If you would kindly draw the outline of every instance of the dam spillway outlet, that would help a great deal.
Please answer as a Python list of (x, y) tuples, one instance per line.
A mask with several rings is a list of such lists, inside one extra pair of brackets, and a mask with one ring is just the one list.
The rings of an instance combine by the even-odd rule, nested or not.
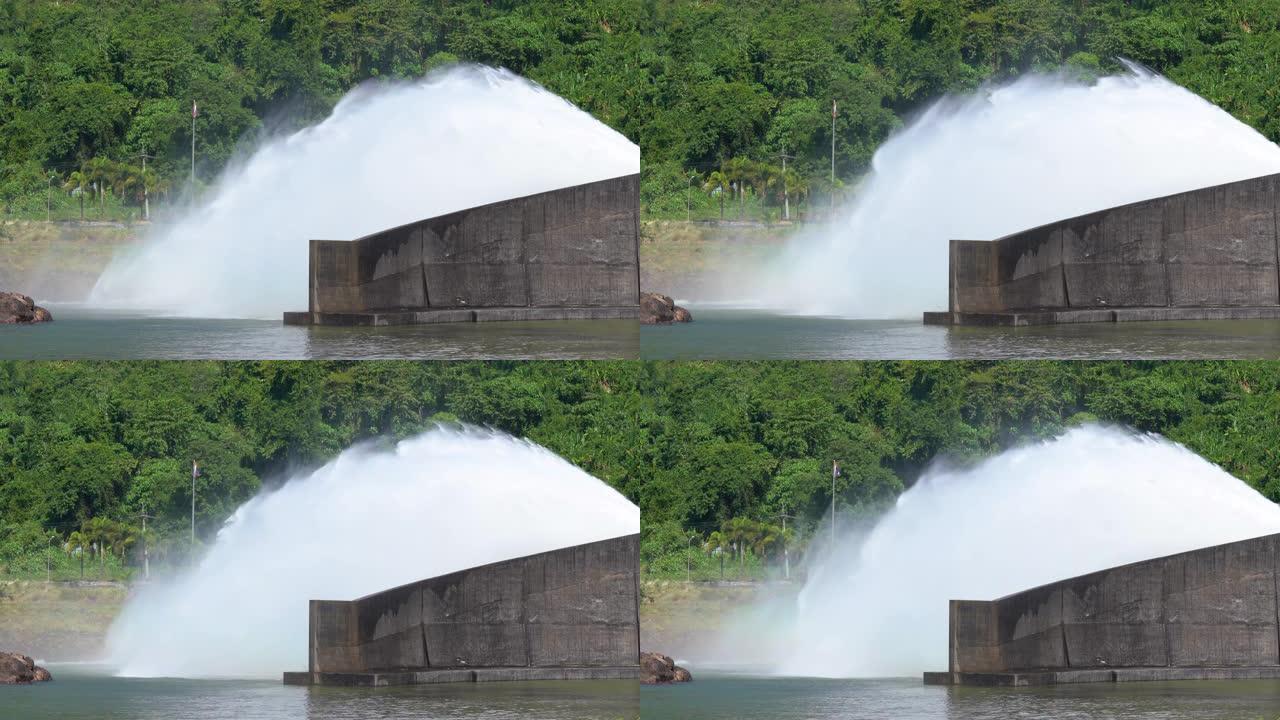
[(1098, 322), (1198, 320), (1280, 319), (1280, 175), (1268, 175), (1125, 205), (1053, 223), (990, 241), (951, 240), (949, 252), (949, 310), (924, 313), (924, 324), (1017, 326)]
[(549, 680), (639, 679), (639, 534), (565, 548), (476, 567), (420, 581), (349, 601), (311, 600), (309, 614), (309, 666), (306, 672), (284, 672), (284, 684), (372, 687), (432, 683)]
[(1280, 534), (1273, 534), (1116, 567), (1034, 588), (991, 601), (951, 600), (949, 610), (949, 670), (924, 673), (925, 684), (992, 686), (1038, 686), (1071, 683), (1219, 679), (1280, 679), (1280, 646), (1277, 639), (1277, 581), (1280, 558)]
[(285, 325), (378, 326), (462, 322), (550, 320), (637, 319), (639, 315), (639, 174), (634, 174), (497, 202), (411, 223), (351, 241), (311, 240), (309, 255), (309, 310), (284, 313)]

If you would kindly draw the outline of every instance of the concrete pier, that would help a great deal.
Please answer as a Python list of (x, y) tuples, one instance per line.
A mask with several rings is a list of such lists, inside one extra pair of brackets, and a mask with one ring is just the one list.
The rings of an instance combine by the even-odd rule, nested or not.
[(1271, 535), (1135, 563), (1064, 580), (991, 601), (950, 601), (949, 671), (924, 673), (925, 683), (990, 686), (1028, 686), (1088, 682), (1118, 682), (1199, 679), (1280, 679), (1278, 566), (1280, 562), (1280, 535)]
[(633, 319), (639, 317), (639, 174), (554, 190), (430, 218), (349, 241), (314, 240), (310, 241), (308, 310), (284, 313), (285, 324), (382, 326), (425, 323), (585, 319)]
[(1139, 202), (1056, 222), (991, 241), (954, 240), (950, 242), (948, 311), (924, 313), (925, 324), (1018, 326), (1060, 323), (1214, 319), (1280, 319), (1280, 175), (1270, 175)]
[(310, 606), (308, 671), (283, 673), (285, 684), (360, 686), (384, 686), (425, 683), (571, 679), (637, 679), (639, 675), (639, 630), (638, 611), (639, 535), (631, 535), (490, 564), (416, 582), (350, 601), (312, 600)]

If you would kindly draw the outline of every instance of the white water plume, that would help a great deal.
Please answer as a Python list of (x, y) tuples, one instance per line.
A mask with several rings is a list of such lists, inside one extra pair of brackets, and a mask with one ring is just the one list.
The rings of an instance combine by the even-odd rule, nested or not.
[(639, 148), (620, 134), (558, 96), (507, 71), (471, 66), (436, 71), (417, 83), (361, 86), (344, 97), (325, 121), (290, 136), (267, 142), (223, 173), (201, 204), (162, 230), (157, 228), (140, 246), (113, 259), (88, 298), (91, 305), (197, 317), (256, 317), (278, 319), (284, 310), (306, 310), (309, 239), (347, 240), (410, 222), (487, 203), (639, 172)]
[(294, 478), (275, 491), (262, 494), (240, 506), (197, 566), (173, 580), (145, 589), (127, 605), (108, 635), (109, 662), (125, 676), (210, 677), (278, 676), (284, 670), (306, 670), (309, 599), (350, 600), (402, 584), (492, 562), (639, 532), (639, 510), (620, 493), (540, 446), (499, 433), (469, 428), (440, 428), (398, 443), (392, 450), (353, 447), (315, 472)]
[[(724, 648), (747, 648), (757, 656), (754, 662), (782, 675), (833, 677), (919, 676), (922, 671), (947, 669), (948, 600), (989, 600), (1051, 582), (1123, 564), (1280, 531), (1280, 508), (1238, 479), (1189, 450), (1162, 437), (1101, 426), (1083, 426), (1051, 440), (1014, 448), (963, 470), (936, 464), (868, 531), (849, 534), (814, 568), (771, 644), (760, 643), (760, 623), (730, 631)], [(749, 663), (742, 652), (720, 648), (716, 654)], [(778, 614), (775, 606), (755, 608), (753, 615)]]
[(756, 299), (758, 304), (792, 313), (860, 318), (919, 318), (921, 311), (947, 309), (948, 242), (952, 239), (987, 240), (1089, 212), (1184, 191), (1280, 172), (1280, 147), (1218, 107), (1159, 76), (1132, 65), (1129, 72), (1087, 85), (1062, 76), (1028, 75), (1010, 84), (936, 102), (876, 152), (871, 170), (849, 205), (828, 225), (805, 232), (769, 263), (750, 286), (765, 289)]

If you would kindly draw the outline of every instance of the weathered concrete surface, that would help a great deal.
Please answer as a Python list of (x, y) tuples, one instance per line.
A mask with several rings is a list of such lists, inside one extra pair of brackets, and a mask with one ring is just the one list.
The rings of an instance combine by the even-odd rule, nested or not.
[(1018, 327), (1043, 325), (1109, 322), (1116, 323), (1152, 321), (1217, 320), (1271, 320), (1280, 319), (1280, 306), (1265, 307), (1216, 307), (1182, 308), (1175, 307), (1012, 311), (1000, 313), (971, 313), (925, 312), (924, 324), (931, 325), (997, 326)]
[(1133, 682), (1199, 680), (1237, 680), (1280, 679), (1280, 667), (1265, 666), (1261, 667), (1207, 667), (1185, 668), (1164, 667), (1144, 668), (1119, 668), (1112, 670), (1067, 670), (1021, 671), (998, 673), (964, 673), (924, 672), (924, 685), (959, 685), (983, 687), (1033, 687), (1050, 685), (1107, 682)]
[(949, 672), (926, 674), (926, 683), (1029, 685), (1073, 682), (1248, 677), (1280, 677), (1277, 566), (1280, 561), (1280, 535), (1271, 535), (1122, 566), (1038, 587), (993, 601), (950, 601)]
[(286, 325), (349, 326), (388, 326), (469, 322), (499, 322), (545, 320), (596, 320), (637, 319), (639, 311), (635, 306), (622, 307), (583, 307), (547, 308), (526, 307), (508, 308), (480, 308), (476, 309), (383, 311), (363, 313), (328, 313), (286, 312), (284, 318)]
[(441, 670), (399, 671), (384, 671), (364, 673), (328, 673), (284, 672), (284, 685), (314, 685), (360, 687), (385, 687), (405, 685), (468, 682), (491, 682), (569, 680), (633, 680), (639, 677), (640, 669), (635, 666), (616, 667), (492, 668)]
[[(413, 583), (351, 601), (311, 601), (309, 667), (306, 673), (286, 673), (285, 682), (370, 685), (426, 682), (639, 676), (638, 574), (638, 534), (495, 563)], [(466, 671), (443, 675), (439, 671)]]
[[(950, 245), (949, 312), (924, 314), (927, 324), (1001, 324), (1006, 325), (1163, 319), (1158, 309), (1177, 309), (1179, 319), (1213, 318), (1215, 308), (1243, 308), (1259, 314), (1263, 309), (1280, 307), (1279, 243), (1280, 175), (1271, 175), (1130, 204), (1045, 225), (992, 241), (953, 240)], [(1089, 311), (1135, 308), (1146, 311), (1123, 318)]]
[[(639, 289), (639, 175), (635, 174), (508, 200), (419, 221), (351, 241), (310, 241), (309, 310), (285, 314), (286, 324), (380, 324), (473, 321), (485, 318), (455, 312), (493, 308), (522, 319), (513, 309), (527, 309), (527, 319), (594, 318), (591, 313), (573, 312), (577, 309), (607, 309), (611, 318), (628, 309), (630, 318), (638, 317)], [(353, 316), (396, 315), (396, 322), (358, 321)]]

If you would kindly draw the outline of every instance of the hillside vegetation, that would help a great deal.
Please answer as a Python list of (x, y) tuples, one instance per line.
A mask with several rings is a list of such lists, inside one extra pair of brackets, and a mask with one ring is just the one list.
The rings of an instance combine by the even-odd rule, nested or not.
[[(1146, 64), (1214, 102), (1274, 140), (1280, 139), (1280, 0), (780, 0), (589, 0), (571, 3), (546, 0), (217, 0), (112, 2), (105, 0), (0, 0), (0, 211), (25, 218), (138, 217), (144, 192), (161, 203), (189, 188), (192, 103), (198, 103), (196, 185), (210, 182), (243, 145), (266, 133), (291, 130), (322, 118), (345, 92), (361, 82), (416, 78), (439, 66), (463, 60), (505, 66), (544, 84), (640, 144), (644, 157), (643, 208), (650, 217), (780, 217), (784, 192), (798, 214), (807, 211), (806, 197), (827, 197), (864, 171), (878, 145), (913, 112), (942, 95), (1033, 70), (1062, 71), (1087, 77), (1118, 69), (1118, 56)], [(835, 120), (835, 185), (830, 181), (833, 101), (840, 108)]]
[[(874, 517), (938, 457), (968, 463), (1029, 439), (1051, 436), (1074, 424), (1098, 420), (1161, 433), (1186, 445), (1275, 500), (1280, 499), (1280, 364), (1268, 362), (821, 362), (720, 363), (558, 362), (309, 362), (60, 362), (0, 364), (0, 578), (106, 579), (137, 574), (146, 546), (154, 571), (188, 562), (192, 461), (202, 468), (196, 483), (196, 543), (207, 543), (238, 504), (366, 438), (408, 436), (443, 420), (487, 425), (537, 441), (621, 491), (642, 508), (644, 569), (652, 578), (743, 579), (779, 575), (785, 549), (795, 568), (831, 502), (831, 463), (840, 463), (835, 502), (842, 516)], [(146, 535), (140, 530), (143, 512), (150, 516)]]

